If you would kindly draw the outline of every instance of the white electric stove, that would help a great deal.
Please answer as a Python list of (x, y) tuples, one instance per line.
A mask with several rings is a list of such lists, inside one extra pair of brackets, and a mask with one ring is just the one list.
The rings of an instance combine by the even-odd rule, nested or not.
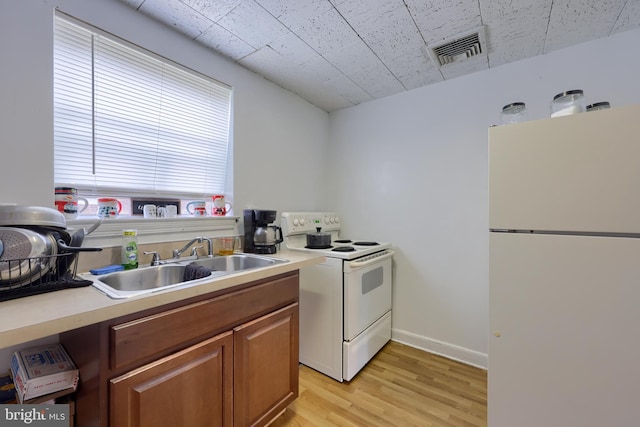
[[(391, 338), (392, 255), (391, 244), (367, 239), (351, 239), (341, 236), (341, 225), (339, 216), (333, 212), (285, 212), (280, 216), (285, 247), (290, 250), (314, 252), (324, 255), (326, 259), (324, 263), (302, 268), (300, 274), (300, 362), (339, 381), (351, 380)], [(318, 227), (332, 235), (330, 248), (310, 248), (306, 246), (306, 234), (316, 232)]]

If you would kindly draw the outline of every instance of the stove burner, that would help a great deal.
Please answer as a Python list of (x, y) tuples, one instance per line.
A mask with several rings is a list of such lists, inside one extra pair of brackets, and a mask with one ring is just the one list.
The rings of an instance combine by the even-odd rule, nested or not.
[(352, 240), (346, 239), (342, 239), (338, 240), (335, 240), (334, 243), (352, 243)]
[(375, 246), (380, 244), (377, 242), (365, 241), (361, 241), (363, 242), (356, 242), (352, 243), (355, 245), (364, 246)]
[(334, 246), (328, 245), (324, 246), (305, 246), (306, 249), (319, 249), (317, 250), (324, 249), (329, 249), (333, 247)]
[(356, 250), (356, 249), (351, 246), (342, 246), (332, 249), (332, 251), (341, 252), (352, 252)]

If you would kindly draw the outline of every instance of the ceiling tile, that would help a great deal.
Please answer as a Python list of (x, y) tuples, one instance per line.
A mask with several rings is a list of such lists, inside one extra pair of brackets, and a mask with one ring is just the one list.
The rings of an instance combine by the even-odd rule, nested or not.
[(125, 3), (132, 7), (136, 9), (145, 1), (143, 0), (121, 0), (121, 2)]
[(375, 99), (347, 77), (343, 75), (341, 75), (321, 83), (325, 88), (331, 91), (339, 93), (343, 97), (355, 105)]
[(239, 4), (240, 4), (242, 0), (180, 0), (184, 3), (212, 21), (216, 22), (232, 10)]
[(340, 46), (338, 47), (328, 54), (322, 55), (326, 60), (332, 64), (344, 74), (349, 74), (362, 68), (371, 67), (381, 63), (378, 58), (372, 51), (361, 39), (356, 37), (354, 43), (346, 46)]
[(327, 81), (343, 74), (334, 66), (325, 59), (318, 55), (299, 65), (299, 68), (305, 75), (314, 77), (319, 82)]
[(370, 95), (374, 98), (379, 98), (406, 90), (401, 84), (390, 72), (383, 64), (379, 63), (374, 65), (360, 69), (348, 75), (350, 79)]
[(365, 42), (376, 54), (384, 63), (389, 63), (397, 59), (402, 56), (409, 56), (414, 57), (421, 54), (421, 49), (425, 46), (424, 41), (413, 21), (406, 7), (402, 6), (392, 10), (385, 14), (380, 16), (367, 28), (358, 28), (357, 30)]
[[(271, 48), (267, 46), (252, 54), (240, 61), (241, 64), (264, 76), (274, 83), (298, 95), (317, 106), (329, 112), (356, 104), (347, 99), (337, 90), (332, 90), (333, 86), (324, 82), (339, 79), (342, 75), (322, 58), (318, 57), (312, 60), (306, 65), (297, 65), (289, 62)], [(356, 91), (346, 91), (351, 94)]]
[(307, 23), (311, 18), (316, 18), (333, 8), (332, 4), (326, 0), (255, 0), (258, 3), (272, 15), (290, 29), (295, 29)]
[(290, 73), (295, 64), (291, 64), (278, 53), (268, 46), (266, 46), (250, 54), (238, 61), (242, 65), (260, 74), (270, 80), (275, 82), (278, 77), (282, 75), (286, 75)]
[(340, 13), (360, 35), (362, 30), (369, 31), (376, 28), (380, 28), (385, 22), (385, 16), (393, 12), (400, 7), (405, 8), (402, 0), (369, 0), (366, 2), (359, 0), (344, 0), (335, 7)]
[(342, 49), (358, 41), (358, 36), (352, 28), (347, 24), (339, 13), (335, 9), (331, 9), (320, 16), (311, 19), (301, 27), (294, 31), (297, 35), (317, 52), (323, 56), (330, 55), (333, 51)]
[(489, 62), (491, 66), (496, 66), (537, 55), (543, 53), (547, 30), (548, 19), (551, 12), (552, 0), (539, 0), (535, 2), (528, 0), (483, 0), (480, 4), (485, 30), (487, 49), (489, 56)]
[(306, 85), (295, 92), (295, 93), (322, 109), (329, 112), (338, 110), (353, 106), (354, 104), (339, 94), (328, 90), (322, 85), (315, 84), (313, 85)]
[(268, 46), (267, 46), (238, 61), (240, 64), (250, 69), (263, 76), (274, 83), (297, 93), (301, 91), (305, 85), (312, 86), (319, 86), (325, 81), (333, 79), (342, 75), (338, 70), (321, 57), (317, 56), (302, 64), (294, 64)]
[(281, 37), (288, 32), (287, 28), (259, 5), (252, 0), (242, 2), (235, 8), (219, 20), (218, 24), (249, 44), (256, 48), (260, 48), (272, 41)]
[(534, 34), (528, 39), (530, 43), (524, 44), (522, 40), (514, 41), (510, 41), (506, 39), (495, 40), (489, 44), (489, 49), (488, 58), (490, 67), (494, 67), (523, 59), (542, 54), (544, 49), (545, 38), (545, 34)]
[(449, 39), (460, 33), (468, 31), (478, 27), (482, 24), (478, 0), (453, 0), (449, 1), (441, 0), (404, 0), (423, 37), (427, 45)]
[(197, 37), (214, 23), (179, 0), (145, 0), (138, 10), (150, 16), (193, 39)]
[(549, 52), (578, 43), (602, 37), (609, 35), (624, 7), (627, 0), (568, 0), (561, 2), (554, 2), (550, 17), (545, 52)]
[(209, 47), (215, 51), (235, 60), (238, 60), (255, 51), (253, 47), (230, 32), (217, 24), (213, 24), (195, 40)]
[(421, 87), (444, 80), (442, 75), (438, 67), (420, 51), (401, 55), (384, 62), (386, 65), (403, 86), (407, 90), (413, 89)]
[(274, 41), (269, 43), (270, 47), (288, 60), (297, 64), (301, 64), (318, 55), (315, 51), (295, 34), (289, 31), (288, 33)]
[(612, 31), (612, 33), (620, 32), (629, 30), (634, 29), (640, 27), (640, 2), (631, 0), (627, 2), (627, 3), (619, 17), (617, 22)]

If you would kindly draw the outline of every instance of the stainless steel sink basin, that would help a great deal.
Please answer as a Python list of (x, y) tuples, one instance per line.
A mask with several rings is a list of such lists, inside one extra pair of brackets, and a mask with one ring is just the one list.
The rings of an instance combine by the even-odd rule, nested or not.
[[(287, 262), (287, 260), (273, 258), (250, 254), (234, 254), (234, 255), (173, 262), (167, 264), (111, 273), (96, 277), (92, 275), (93, 285), (113, 299), (128, 298), (167, 289), (194, 285), (210, 281), (226, 275)], [(211, 270), (211, 275), (193, 280), (185, 280), (185, 270), (190, 263), (206, 267)]]
[(137, 269), (112, 273), (99, 278), (101, 282), (118, 291), (136, 291), (161, 288), (183, 282), (184, 273), (186, 267), (183, 265), (174, 264), (170, 265), (163, 265), (155, 267)]
[(249, 254), (234, 254), (232, 255), (202, 259), (194, 261), (196, 264), (205, 266), (215, 271), (219, 271), (234, 272), (257, 268), (265, 267), (286, 262), (285, 260)]

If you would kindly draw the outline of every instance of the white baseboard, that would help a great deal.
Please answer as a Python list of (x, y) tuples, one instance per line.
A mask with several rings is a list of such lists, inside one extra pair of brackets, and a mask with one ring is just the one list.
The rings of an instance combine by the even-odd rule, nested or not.
[(454, 360), (486, 370), (488, 362), (488, 355), (483, 353), (477, 352), (466, 348), (429, 338), (405, 331), (396, 329), (392, 329), (392, 340), (409, 346), (435, 354)]

